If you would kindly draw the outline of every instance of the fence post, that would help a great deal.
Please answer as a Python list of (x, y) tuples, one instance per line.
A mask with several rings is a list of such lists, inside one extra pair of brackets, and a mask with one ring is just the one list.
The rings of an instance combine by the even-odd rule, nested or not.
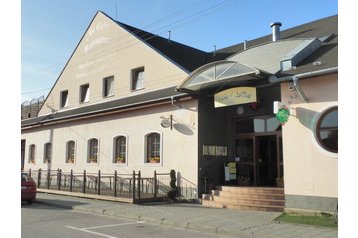
[(38, 183), (38, 188), (40, 188), (41, 178), (41, 167), (38, 171), (38, 176), (37, 180), (38, 178), (38, 182), (37, 185)]
[(98, 177), (97, 182), (98, 184), (97, 189), (98, 187), (97, 194), (100, 195), (100, 189), (101, 185), (100, 187), (101, 181), (101, 173), (99, 169), (98, 172)]
[(70, 175), (70, 192), (72, 192), (72, 187), (73, 175), (73, 171), (71, 168)]
[(50, 189), (50, 179), (51, 171), (49, 170), (47, 170), (47, 189)]
[(153, 178), (154, 182), (153, 180), (154, 188), (154, 198), (158, 197), (157, 196), (157, 174), (155, 169), (154, 172), (154, 180)]
[(141, 197), (141, 171), (139, 171), (138, 174), (138, 185), (137, 183), (138, 187), (138, 199), (142, 198)]
[(118, 196), (117, 195), (117, 170), (115, 170), (114, 177), (114, 197)]
[(84, 170), (83, 177), (83, 193), (87, 192), (86, 191), (86, 170)]
[(132, 180), (132, 193), (133, 203), (135, 199), (135, 186), (136, 188), (135, 184), (135, 180), (136, 174), (135, 176), (135, 171), (133, 171)]
[(61, 190), (61, 181), (62, 171), (63, 170), (59, 169), (58, 174), (58, 190)]

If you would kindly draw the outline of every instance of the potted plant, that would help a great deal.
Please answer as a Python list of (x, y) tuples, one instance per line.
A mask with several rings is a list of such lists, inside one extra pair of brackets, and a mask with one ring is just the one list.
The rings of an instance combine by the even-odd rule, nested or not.
[(68, 159), (68, 163), (74, 163), (74, 159), (73, 158), (69, 158), (71, 159)]
[(150, 163), (159, 163), (160, 161), (160, 157), (150, 157), (149, 160)]
[(120, 156), (116, 158), (116, 163), (125, 163), (125, 158)]
[(238, 178), (237, 176), (237, 181), (238, 185), (243, 186), (247, 186), (251, 185), (251, 181), (250, 177), (240, 176)]
[(277, 187), (279, 187), (283, 188), (284, 186), (284, 177), (277, 177), (276, 179), (276, 183)]
[(97, 159), (94, 157), (90, 157), (89, 160), (90, 163), (97, 163)]

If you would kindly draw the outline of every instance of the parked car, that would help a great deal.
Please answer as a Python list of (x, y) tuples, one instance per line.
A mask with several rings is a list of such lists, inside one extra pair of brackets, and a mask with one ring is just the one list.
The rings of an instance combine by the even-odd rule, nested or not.
[(37, 189), (36, 185), (34, 181), (29, 175), (29, 174), (25, 172), (21, 172), (21, 201), (26, 201), (30, 204), (32, 204), (34, 200), (35, 202), (36, 197)]

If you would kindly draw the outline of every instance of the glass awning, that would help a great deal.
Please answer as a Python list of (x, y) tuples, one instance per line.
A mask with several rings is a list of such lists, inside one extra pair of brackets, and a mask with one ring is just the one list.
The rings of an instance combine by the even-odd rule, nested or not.
[(211, 88), (221, 88), (225, 85), (236, 85), (245, 84), (250, 81), (261, 79), (268, 78), (268, 74), (253, 67), (233, 61), (226, 61), (218, 61), (210, 63), (200, 67), (191, 73), (182, 83), (177, 86), (177, 90), (182, 92), (186, 92), (199, 93)]

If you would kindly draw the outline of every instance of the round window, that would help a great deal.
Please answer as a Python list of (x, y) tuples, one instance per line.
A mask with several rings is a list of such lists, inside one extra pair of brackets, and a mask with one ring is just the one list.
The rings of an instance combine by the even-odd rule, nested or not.
[(319, 118), (316, 127), (316, 137), (319, 144), (326, 150), (330, 152), (337, 153), (338, 153), (338, 106), (330, 108), (322, 113)]

